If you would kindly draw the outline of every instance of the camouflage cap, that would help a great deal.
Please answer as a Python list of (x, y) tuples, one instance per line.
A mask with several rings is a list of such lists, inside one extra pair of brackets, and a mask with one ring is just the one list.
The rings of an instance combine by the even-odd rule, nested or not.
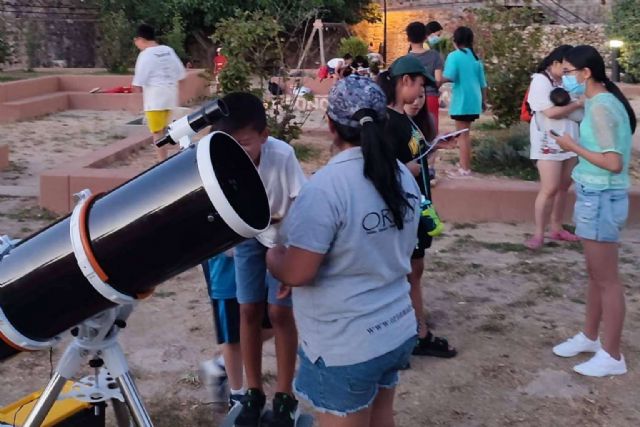
[(343, 125), (356, 128), (360, 127), (360, 122), (353, 118), (354, 114), (363, 109), (369, 109), (375, 111), (377, 117), (373, 117), (374, 120), (379, 121), (383, 120), (386, 116), (386, 110), (387, 100), (381, 88), (369, 78), (353, 75), (340, 80), (331, 88), (328, 98), (329, 106), (327, 112), (328, 116), (334, 121)]

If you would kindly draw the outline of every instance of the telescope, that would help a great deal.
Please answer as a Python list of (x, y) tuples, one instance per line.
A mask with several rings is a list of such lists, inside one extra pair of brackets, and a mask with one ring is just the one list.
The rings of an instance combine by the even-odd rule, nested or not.
[(171, 123), (168, 127), (166, 135), (154, 143), (159, 148), (167, 144), (176, 145), (178, 142), (183, 149), (190, 145), (190, 137), (194, 135), (207, 126), (213, 125), (222, 118), (228, 116), (228, 108), (222, 100), (216, 99), (202, 106), (199, 110)]
[[(26, 239), (17, 243), (4, 238), (1, 242), (13, 248), (0, 259), (0, 362), (23, 351), (37, 351), (55, 346), (63, 332), (71, 330), (76, 340), (61, 359), (61, 364), (24, 426), (38, 426), (80, 360), (89, 353), (101, 354), (116, 379), (137, 425), (151, 426), (128, 372), (122, 351), (114, 339), (134, 305), (152, 293), (155, 287), (164, 281), (239, 243), (264, 231), (269, 226), (270, 210), (265, 189), (254, 165), (242, 147), (230, 135), (215, 131), (171, 157), (109, 192), (94, 194), (86, 190), (78, 194), (78, 202), (72, 213)], [(222, 103), (213, 102), (200, 109), (199, 118), (188, 117), (191, 133), (225, 111)]]

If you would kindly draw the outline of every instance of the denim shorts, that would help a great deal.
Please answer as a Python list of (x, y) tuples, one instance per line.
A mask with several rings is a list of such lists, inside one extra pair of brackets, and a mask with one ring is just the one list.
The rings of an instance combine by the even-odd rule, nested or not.
[(368, 408), (373, 402), (380, 388), (394, 388), (399, 380), (398, 371), (409, 363), (409, 359), (416, 342), (416, 337), (413, 337), (394, 350), (370, 360), (352, 365), (327, 367), (321, 357), (313, 363), (299, 348), (299, 368), (294, 385), (296, 394), (310, 402), (317, 412), (343, 416)]
[(591, 190), (576, 182), (576, 202), (574, 212), (574, 221), (576, 225), (576, 229), (575, 234), (581, 238), (591, 240), (602, 242), (619, 242), (620, 232), (628, 217), (629, 205), (628, 190)]
[(254, 238), (243, 242), (235, 247), (234, 256), (236, 275), (236, 291), (237, 299), (240, 304), (260, 303), (266, 300), (270, 304), (291, 307), (291, 295), (279, 300), (277, 296), (280, 284), (267, 270), (266, 265), (266, 256), (267, 248), (260, 243)]

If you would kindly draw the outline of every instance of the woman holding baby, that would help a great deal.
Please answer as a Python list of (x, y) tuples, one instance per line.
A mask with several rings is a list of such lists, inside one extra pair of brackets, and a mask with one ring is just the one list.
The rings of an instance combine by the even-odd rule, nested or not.
[(567, 134), (577, 140), (579, 135), (579, 125), (583, 110), (582, 92), (569, 84), (564, 85), (570, 98), (567, 104), (562, 92), (563, 82), (563, 57), (573, 46), (563, 45), (553, 50), (539, 65), (537, 71), (532, 78), (527, 99), (532, 112), (532, 118), (530, 124), (530, 137), (531, 145), (530, 158), (536, 162), (540, 178), (540, 187), (535, 203), (535, 233), (525, 244), (529, 249), (538, 250), (544, 245), (546, 226), (550, 225), (551, 232), (549, 236), (552, 240), (569, 241), (578, 241), (577, 237), (562, 227), (568, 190), (572, 183), (571, 174), (577, 162), (576, 154), (562, 150), (557, 144), (550, 133), (552, 130), (560, 135)]

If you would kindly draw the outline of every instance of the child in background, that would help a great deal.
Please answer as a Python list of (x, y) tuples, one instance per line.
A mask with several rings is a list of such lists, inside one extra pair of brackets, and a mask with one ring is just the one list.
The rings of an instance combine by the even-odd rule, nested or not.
[(406, 31), (407, 37), (411, 47), (410, 55), (413, 55), (425, 68), (427, 73), (437, 84), (427, 85), (426, 90), (427, 97), (426, 100), (427, 110), (431, 115), (434, 122), (434, 128), (436, 135), (439, 130), (439, 95), (438, 84), (441, 82), (444, 63), (440, 52), (434, 49), (424, 49), (423, 45), (427, 39), (427, 29), (425, 25), (420, 22), (413, 22), (407, 26)]
[[(417, 159), (426, 149), (426, 142), (421, 129), (406, 115), (405, 106), (414, 104), (420, 97), (424, 106), (425, 85), (434, 85), (435, 81), (427, 72), (425, 68), (414, 55), (406, 55), (396, 60), (387, 71), (380, 74), (378, 81), (386, 96), (388, 104), (387, 112), (388, 116), (385, 128), (385, 141), (392, 146), (399, 161), (405, 164), (417, 181), (421, 191), (421, 195), (426, 197), (430, 196), (428, 168), (423, 168)], [(418, 326), (418, 338), (413, 351), (413, 355), (435, 356), (449, 358), (456, 355), (457, 351), (449, 345), (446, 339), (434, 336), (429, 330), (424, 312), (421, 280), (424, 269), (424, 259), (426, 250), (431, 246), (431, 237), (419, 226), (416, 246), (411, 256), (411, 271), (408, 276), (410, 287), (410, 295)], [(433, 137), (436, 132), (431, 128), (426, 138)]]
[(295, 368), (297, 345), (297, 333), (291, 303), (291, 296), (279, 291), (280, 284), (267, 270), (265, 257), (268, 248), (273, 247), (278, 243), (279, 222), (284, 218), (305, 181), (305, 177), (292, 148), (289, 144), (269, 136), (265, 109), (261, 100), (250, 93), (230, 93), (223, 98), (229, 110), (229, 116), (220, 121), (218, 129), (233, 136), (245, 150), (254, 163), (265, 186), (271, 210), (272, 225), (258, 237), (246, 241), (236, 246), (234, 254), (237, 290), (236, 296), (240, 305), (240, 339), (248, 389), (242, 403), (243, 407), (234, 424), (239, 427), (259, 426), (266, 403), (262, 385), (262, 350), (261, 327), (265, 310), (264, 300), (268, 300), (268, 311), (275, 338), (277, 369), (277, 381), (273, 403), (274, 420), (269, 424), (273, 427), (294, 427), (298, 403), (292, 393), (292, 384)]

